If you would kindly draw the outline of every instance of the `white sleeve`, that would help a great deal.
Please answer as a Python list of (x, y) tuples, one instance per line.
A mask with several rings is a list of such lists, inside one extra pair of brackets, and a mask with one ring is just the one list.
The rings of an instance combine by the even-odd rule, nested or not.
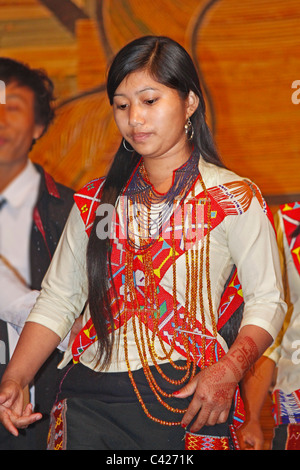
[(20, 332), (39, 294), (38, 290), (32, 290), (28, 287), (5, 265), (1, 259), (0, 261), (0, 319), (8, 323), (17, 328), (17, 331)]
[(257, 199), (253, 198), (249, 209), (243, 214), (236, 217), (226, 217), (226, 225), (229, 248), (238, 272), (238, 276), (241, 283), (245, 305), (241, 327), (250, 324), (258, 326), (268, 331), (274, 340), (282, 325), (286, 310), (282, 282), (280, 263), (275, 231), (266, 214), (261, 207)]

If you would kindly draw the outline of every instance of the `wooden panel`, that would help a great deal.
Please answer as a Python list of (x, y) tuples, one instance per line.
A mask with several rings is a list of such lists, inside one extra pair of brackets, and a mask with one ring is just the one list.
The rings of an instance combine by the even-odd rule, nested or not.
[(109, 0), (103, 3), (103, 15), (105, 23), (107, 37), (115, 53), (126, 43), (139, 36), (148, 34), (167, 35), (172, 37), (188, 48), (190, 39), (189, 32), (194, 19), (207, 2), (206, 0), (188, 0), (190, 1), (177, 0), (172, 2), (169, 0), (151, 0), (151, 2), (143, 2), (136, 0), (121, 2), (117, 0)]
[(39, 0), (0, 0), (0, 8), (10, 8), (14, 9), (15, 8), (25, 7), (29, 7), (39, 6)]
[(85, 183), (98, 176), (102, 176), (106, 173), (112, 154), (116, 151), (121, 139), (114, 122), (110, 106), (104, 92), (100, 91), (70, 102), (58, 109), (55, 123), (49, 130), (46, 136), (38, 141), (32, 152), (32, 159), (40, 163), (61, 182), (66, 182), (75, 189), (82, 187)]
[(88, 90), (98, 86), (105, 81), (107, 66), (107, 62), (103, 48), (100, 41), (99, 32), (96, 21), (91, 20), (79, 20), (77, 24), (78, 54), (78, 68), (80, 72), (78, 75), (78, 91)]
[(41, 18), (4, 21), (0, 20), (0, 32), (1, 48), (30, 47), (34, 45), (57, 46), (57, 45), (70, 44), (74, 42), (74, 37), (62, 26), (58, 23), (56, 19), (49, 17), (51, 18)]
[(5, 21), (14, 20), (14, 21), (28, 19), (42, 19), (52, 17), (49, 11), (40, 5), (35, 1), (34, 4), (26, 5), (21, 4), (16, 7), (16, 5), (12, 6), (7, 4), (8, 5), (2, 5), (0, 2), (0, 7), (1, 15), (0, 17), (1, 21)]
[(82, 19), (89, 19), (89, 16), (71, 0), (39, 0), (45, 7), (49, 9), (58, 20), (71, 34), (75, 35), (76, 27), (76, 22)]
[[(112, 54), (133, 38), (145, 34), (168, 34), (183, 44), (191, 53), (200, 72), (208, 106), (208, 120), (214, 127), (219, 150), (229, 168), (253, 179), (261, 188), (265, 196), (271, 198), (277, 204), (300, 193), (299, 169), (300, 163), (299, 155), (300, 147), (299, 136), (300, 105), (294, 105), (291, 100), (293, 80), (298, 79), (300, 38), (296, 33), (300, 26), (300, 4), (298, 0), (288, 0), (284, 2), (269, 0), (221, 0), (217, 1), (197, 0), (153, 0), (147, 3), (136, 0), (75, 0), (75, 4), (86, 12), (95, 9), (98, 23), (88, 20), (77, 23), (76, 38), (72, 38), (51, 11), (43, 8), (39, 0), (0, 0), (0, 14), (3, 8), (5, 20), (0, 21), (0, 42), (5, 54), (26, 59), (29, 63), (42, 65), (54, 79), (60, 98), (88, 90), (104, 82), (106, 68)], [(65, 175), (65, 184), (83, 179), (71, 172), (79, 171), (80, 175), (92, 172), (92, 167), (79, 169), (69, 164), (70, 171)], [(114, 132), (102, 136), (102, 144), (106, 150), (113, 147)], [(91, 159), (95, 174), (102, 173), (104, 166), (100, 161)], [(57, 128), (57, 133), (69, 132), (67, 120)], [(90, 121), (89, 126), (97, 128), (98, 123)], [(73, 104), (75, 111), (81, 100), (77, 100)], [(104, 101), (106, 93), (99, 92)], [(14, 10), (15, 18), (9, 17)], [(61, 168), (58, 173), (62, 177)]]
[(28, 63), (34, 67), (45, 67), (50, 75), (55, 74), (62, 70), (65, 76), (76, 74), (77, 76), (77, 46), (75, 43), (74, 45), (62, 46), (41, 47), (13, 48), (1, 48), (0, 50), (2, 57), (8, 57)]
[(0, 55), (24, 62), (35, 68), (41, 68), (47, 71), (48, 74), (54, 82), (55, 88), (55, 95), (58, 99), (60, 101), (76, 94), (77, 92), (77, 69), (78, 65), (77, 52), (77, 47), (76, 44), (71, 46), (36, 47), (0, 49)]
[(70, 32), (64, 28), (54, 15), (37, 0), (14, 1), (6, 1), (0, 0), (0, 55), (10, 57), (28, 63), (30, 66), (45, 69), (54, 82), (57, 96), (61, 99), (68, 97), (77, 93), (77, 76), (78, 72), (77, 47), (77, 42)]
[(212, 96), (216, 118), (216, 135), (220, 151), (228, 165), (237, 171), (253, 178), (266, 194), (300, 193), (300, 161), (299, 157), (300, 147), (299, 131), (300, 125), (300, 109), (291, 102), (292, 93), (291, 84), (297, 78), (300, 67), (300, 58), (298, 53), (300, 46), (300, 37), (294, 33), (300, 28), (300, 3), (296, 1), (278, 2), (254, 0), (250, 2), (238, 2), (234, 0), (229, 0), (225, 2), (219, 1), (211, 11), (206, 26), (199, 31), (197, 49), (203, 75)]

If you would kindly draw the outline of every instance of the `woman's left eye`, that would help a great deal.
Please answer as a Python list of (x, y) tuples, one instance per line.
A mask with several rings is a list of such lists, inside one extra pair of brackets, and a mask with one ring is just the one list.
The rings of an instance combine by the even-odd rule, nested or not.
[(155, 98), (151, 99), (145, 100), (145, 103), (150, 105), (154, 104), (157, 100), (158, 99)]

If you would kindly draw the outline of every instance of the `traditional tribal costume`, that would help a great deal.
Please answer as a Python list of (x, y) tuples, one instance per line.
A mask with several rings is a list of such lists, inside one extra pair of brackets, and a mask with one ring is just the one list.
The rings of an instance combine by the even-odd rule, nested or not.
[(300, 223), (300, 202), (282, 205), (276, 215), (276, 227), (278, 235), (278, 242), (282, 255), (284, 286), (289, 307), (283, 327), (274, 344), (265, 354), (276, 363), (278, 372), (272, 396), (274, 404), (273, 412), (276, 428), (273, 443), (273, 449), (300, 450), (300, 339), (300, 235), (296, 236), (294, 234)]
[[(166, 195), (156, 193), (148, 180), (142, 162), (137, 168), (119, 199), (116, 212), (112, 215), (111, 254), (111, 293), (116, 341), (111, 364), (106, 372), (100, 372), (97, 360), (97, 339), (87, 306), (84, 315), (84, 326), (59, 367), (64, 368), (73, 357), (73, 364), (64, 374), (57, 402), (53, 410), (48, 448), (79, 448), (87, 430), (77, 438), (74, 428), (80, 433), (80, 424), (96, 429), (99, 449), (183, 449), (184, 430), (178, 425), (191, 399), (175, 399), (171, 393), (179, 389), (201, 369), (209, 366), (225, 354), (232, 339), (223, 332), (234, 311), (244, 303), (244, 312), (241, 325), (251, 324), (263, 327), (275, 338), (280, 328), (285, 309), (280, 290), (280, 271), (275, 233), (267, 215), (268, 210), (257, 186), (227, 170), (219, 168), (192, 155), (189, 161), (174, 173), (174, 185)], [(75, 197), (75, 205), (52, 267), (44, 281), (43, 291), (28, 320), (44, 324), (63, 337), (70, 328), (75, 316), (79, 315), (87, 299), (87, 287), (85, 250), (96, 212), (105, 209), (100, 204), (104, 179), (97, 179), (85, 186)], [(201, 428), (199, 435), (186, 432), (186, 449), (229, 449), (238, 447), (234, 430), (243, 420), (243, 407), (237, 387), (229, 422), (222, 425)], [(237, 318), (235, 330), (232, 323), (229, 330), (236, 336), (241, 320)], [(97, 226), (97, 234), (102, 237), (105, 224)], [(235, 265), (243, 285), (243, 293)], [(228, 288), (223, 290), (229, 277)], [(88, 434), (87, 441), (94, 438)]]

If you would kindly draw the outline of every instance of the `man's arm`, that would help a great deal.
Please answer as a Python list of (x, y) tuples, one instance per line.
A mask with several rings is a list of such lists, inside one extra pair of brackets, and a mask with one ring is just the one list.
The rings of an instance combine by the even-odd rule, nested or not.
[(17, 274), (14, 270), (10, 269), (9, 265), (4, 262), (3, 258), (0, 258), (0, 319), (12, 325), (17, 331), (19, 334), (23, 327), (29, 313), (39, 294), (39, 291), (30, 289), (26, 284)]

